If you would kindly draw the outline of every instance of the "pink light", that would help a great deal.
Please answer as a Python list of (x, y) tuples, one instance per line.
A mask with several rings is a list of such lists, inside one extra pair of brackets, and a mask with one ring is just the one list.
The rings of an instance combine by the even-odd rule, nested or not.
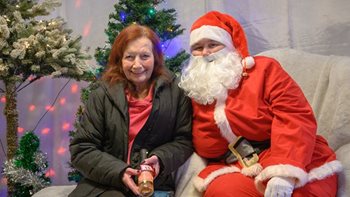
[(6, 102), (6, 98), (7, 97), (3, 96), (0, 98), (0, 102), (5, 103)]
[(81, 4), (81, 0), (75, 0), (75, 6), (76, 8), (80, 8)]
[(62, 155), (64, 155), (65, 151), (66, 153), (66, 148), (62, 147), (59, 147), (57, 150), (57, 154)]
[(1, 177), (1, 185), (7, 185), (7, 180), (4, 176), (2, 179)]
[(46, 135), (50, 132), (51, 129), (49, 128), (44, 128), (41, 130), (41, 134)]
[(20, 127), (18, 127), (17, 130), (18, 133), (23, 133), (24, 132), (24, 128)]
[(50, 170), (49, 168), (45, 174), (46, 177), (54, 177), (55, 176), (55, 172), (51, 167)]
[(70, 123), (64, 122), (66, 123), (63, 123), (61, 128), (63, 129), (61, 130), (68, 131), (70, 128)]
[(47, 110), (51, 112), (55, 110), (55, 107), (50, 105), (48, 105), (44, 108)]
[(66, 98), (61, 98), (59, 101), (60, 104), (63, 105), (66, 103)]
[(36, 106), (32, 104), (30, 105), (29, 106), (29, 111), (31, 111), (31, 112), (35, 110), (36, 108)]
[(73, 85), (72, 83), (71, 90), (72, 93), (77, 93), (78, 91), (78, 86), (75, 82)]
[(90, 33), (91, 27), (92, 25), (92, 21), (90, 19), (85, 25), (83, 31), (82, 35), (84, 36), (82, 37), (87, 37)]

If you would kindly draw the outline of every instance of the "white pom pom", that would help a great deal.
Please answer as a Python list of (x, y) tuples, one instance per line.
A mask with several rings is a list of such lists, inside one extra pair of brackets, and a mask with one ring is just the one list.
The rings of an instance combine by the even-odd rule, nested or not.
[(247, 56), (249, 57), (245, 57), (242, 61), (242, 64), (246, 66), (247, 70), (248, 69), (252, 68), (255, 64), (254, 58), (251, 56)]

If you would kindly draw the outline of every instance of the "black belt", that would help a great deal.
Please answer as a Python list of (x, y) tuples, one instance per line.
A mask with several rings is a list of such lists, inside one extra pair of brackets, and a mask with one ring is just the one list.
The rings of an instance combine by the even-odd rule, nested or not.
[[(269, 148), (270, 146), (270, 140), (258, 141), (248, 140), (242, 137), (238, 143), (244, 144), (241, 147), (237, 148), (238, 151), (242, 158), (248, 158), (252, 155), (255, 154), (259, 154), (264, 150)], [(224, 154), (216, 158), (208, 158), (206, 159), (210, 162), (220, 162), (224, 161), (228, 164), (238, 161), (238, 158), (234, 155), (230, 149), (228, 149), (228, 151)], [(240, 142), (245, 142), (243, 143)]]

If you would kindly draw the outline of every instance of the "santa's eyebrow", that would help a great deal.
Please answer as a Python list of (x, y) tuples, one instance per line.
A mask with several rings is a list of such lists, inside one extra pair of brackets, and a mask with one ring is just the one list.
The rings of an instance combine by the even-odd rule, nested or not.
[(198, 47), (202, 45), (198, 43), (193, 45), (192, 44), (191, 49), (197, 48), (195, 47)]

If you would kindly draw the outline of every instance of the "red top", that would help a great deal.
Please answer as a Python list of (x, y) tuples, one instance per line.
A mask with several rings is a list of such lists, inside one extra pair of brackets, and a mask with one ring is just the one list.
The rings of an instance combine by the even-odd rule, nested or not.
[(146, 122), (150, 114), (152, 107), (153, 90), (153, 86), (152, 86), (149, 91), (147, 96), (143, 99), (138, 99), (132, 96), (128, 90), (126, 89), (125, 91), (128, 103), (129, 109), (129, 115), (130, 121), (129, 125), (128, 156), (128, 163), (130, 163), (130, 154), (132, 145), (136, 136), (142, 128)]

